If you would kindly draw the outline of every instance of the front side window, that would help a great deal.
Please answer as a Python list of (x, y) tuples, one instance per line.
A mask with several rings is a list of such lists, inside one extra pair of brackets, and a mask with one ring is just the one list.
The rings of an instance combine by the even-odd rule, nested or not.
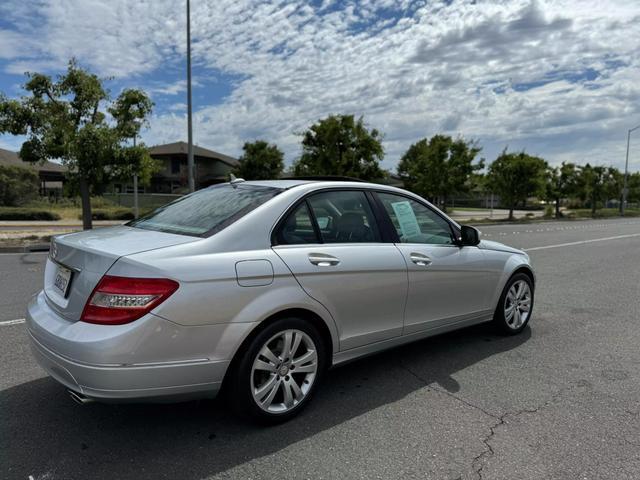
[(444, 244), (454, 244), (451, 228), (447, 221), (425, 206), (409, 198), (397, 195), (378, 192), (378, 196), (382, 203), (394, 226), (401, 243)]
[(281, 189), (276, 188), (242, 184), (221, 184), (200, 190), (159, 208), (139, 219), (126, 224), (132, 227), (163, 232), (205, 237), (219, 231), (280, 193)]
[(316, 219), (323, 243), (364, 243), (380, 241), (380, 233), (368, 200), (364, 192), (360, 191), (328, 191), (310, 196), (308, 202)]

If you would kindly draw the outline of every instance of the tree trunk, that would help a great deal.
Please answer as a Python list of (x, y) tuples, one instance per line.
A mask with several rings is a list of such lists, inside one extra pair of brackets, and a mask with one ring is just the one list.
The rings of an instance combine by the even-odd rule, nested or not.
[(619, 206), (619, 211), (620, 215), (623, 215), (623, 211), (624, 197), (624, 190), (622, 194), (621, 192)]
[(560, 199), (558, 196), (555, 200), (555, 218), (558, 219), (561, 217), (560, 210)]
[(81, 175), (79, 182), (80, 192), (81, 196), (82, 210), (82, 215), (83, 229), (86, 230), (92, 229), (92, 216), (90, 200), (90, 196), (89, 187), (87, 182), (85, 178)]
[(513, 214), (515, 205), (512, 203), (511, 205), (510, 203), (509, 215), (508, 219), (511, 221), (514, 220), (514, 216)]
[(596, 211), (596, 206), (597, 208), (596, 202), (596, 198), (594, 197), (592, 197), (591, 202), (591, 211), (592, 217), (595, 217)]

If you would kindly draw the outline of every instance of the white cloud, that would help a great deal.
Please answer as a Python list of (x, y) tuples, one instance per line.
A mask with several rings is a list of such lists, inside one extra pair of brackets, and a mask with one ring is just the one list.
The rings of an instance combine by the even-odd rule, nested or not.
[[(393, 0), (349, 2), (325, 1), (318, 7), (285, 1), (213, 0), (192, 3), (194, 65), (209, 71), (238, 75), (232, 92), (219, 103), (197, 106), (194, 127), (196, 142), (230, 154), (238, 154), (244, 141), (261, 137), (280, 144), (291, 161), (299, 152), (299, 131), (328, 113), (352, 113), (365, 116), (367, 123), (385, 132), (386, 166), (391, 168), (412, 141), (441, 132), (479, 139), (489, 160), (506, 145), (543, 155), (553, 162), (568, 160), (623, 165), (626, 128), (640, 121), (640, 56), (635, 39), (640, 39), (640, 3), (621, 1), (598, 2), (594, 0), (414, 2)], [(168, 96), (171, 106), (155, 114), (146, 142), (184, 139), (186, 120), (175, 99), (184, 91), (184, 81), (161, 86), (152, 83), (154, 75), (167, 69), (175, 72), (184, 58), (184, 5), (169, 0), (145, 1), (50, 0), (34, 3), (40, 19), (35, 21), (18, 2), (9, 1), (3, 8), (18, 30), (0, 34), (7, 42), (0, 49), (0, 57), (8, 60), (8, 71), (22, 71), (30, 65), (46, 69), (61, 68), (71, 55), (103, 75), (149, 79), (151, 94)], [(588, 71), (599, 72), (595, 80), (584, 77)]]

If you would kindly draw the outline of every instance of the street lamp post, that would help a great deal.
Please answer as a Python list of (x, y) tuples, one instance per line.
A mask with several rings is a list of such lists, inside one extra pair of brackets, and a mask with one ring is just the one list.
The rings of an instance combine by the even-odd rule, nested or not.
[(628, 130), (627, 143), (624, 178), (623, 185), (623, 195), (621, 207), (621, 215), (624, 216), (625, 212), (625, 208), (627, 199), (628, 189), (628, 165), (629, 159), (630, 139), (631, 133), (636, 130), (640, 128), (640, 125), (638, 125)]
[[(133, 188), (134, 192), (133, 193), (133, 203), (134, 217), (136, 220), (139, 216), (139, 208), (138, 185), (138, 174), (136, 173), (133, 177)], [(136, 137), (134, 134), (133, 141), (133, 146), (136, 147)]]
[(191, 68), (191, 44), (190, 21), (190, 0), (186, 0), (187, 16), (187, 86), (188, 108), (188, 156), (187, 160), (188, 176), (188, 184), (190, 193), (195, 191), (195, 181), (194, 176), (195, 170), (193, 146), (192, 123), (192, 91)]

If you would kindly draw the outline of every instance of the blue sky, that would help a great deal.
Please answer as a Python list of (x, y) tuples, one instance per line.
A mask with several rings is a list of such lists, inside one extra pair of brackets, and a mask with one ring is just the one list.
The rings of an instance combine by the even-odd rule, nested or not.
[[(534, 0), (495, 1), (321, 0), (306, 2), (271, 0), (192, 0), (194, 103), (194, 138), (199, 144), (230, 155), (239, 155), (243, 142), (263, 138), (282, 147), (288, 164), (300, 155), (299, 132), (318, 119), (333, 112), (363, 115), (367, 124), (383, 132), (386, 155), (382, 166), (393, 170), (404, 151), (422, 137), (443, 133), (477, 140), (484, 148), (482, 155), (490, 161), (505, 147), (537, 154), (556, 164), (563, 161), (588, 162), (623, 167), (627, 129), (640, 123), (640, 1)], [(172, 0), (4, 0), (0, 5), (0, 91), (10, 97), (19, 97), (25, 71), (40, 71), (55, 75), (63, 71), (70, 56), (105, 78), (114, 97), (125, 86), (147, 89), (155, 103), (154, 113), (143, 140), (150, 144), (186, 139), (185, 4)], [(631, 169), (640, 171), (640, 137), (631, 150)], [(18, 149), (22, 139), (0, 135), (0, 147)]]

